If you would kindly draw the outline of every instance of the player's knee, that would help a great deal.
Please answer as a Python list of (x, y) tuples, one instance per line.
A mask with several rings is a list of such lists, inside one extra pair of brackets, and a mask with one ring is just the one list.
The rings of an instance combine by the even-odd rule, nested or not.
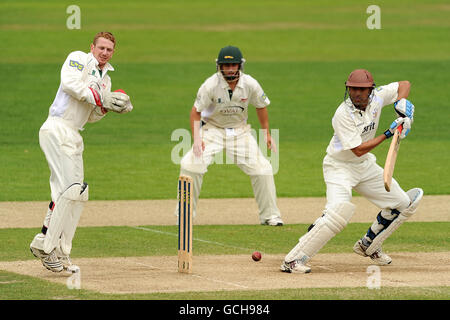
[(66, 189), (62, 195), (62, 197), (69, 200), (78, 201), (87, 201), (89, 196), (89, 191), (88, 184), (85, 182), (81, 184), (79, 183), (75, 183), (71, 185)]
[(240, 166), (241, 168), (247, 175), (252, 176), (264, 176), (273, 175), (273, 170), (272, 166), (269, 161), (265, 160), (267, 161), (259, 163), (258, 164), (250, 165)]
[(327, 226), (336, 234), (343, 230), (350, 220), (354, 213), (355, 207), (352, 203), (344, 201), (338, 203), (332, 204), (327, 207), (324, 212), (324, 218), (326, 218)]
[(400, 196), (398, 197), (397, 202), (395, 206), (393, 206), (395, 209), (401, 212), (408, 208), (411, 202), (411, 200), (407, 194), (406, 192), (402, 192)]
[(187, 155), (182, 158), (180, 162), (180, 166), (181, 170), (183, 170), (198, 174), (203, 174), (207, 172), (207, 166), (202, 162), (201, 157), (196, 157)]

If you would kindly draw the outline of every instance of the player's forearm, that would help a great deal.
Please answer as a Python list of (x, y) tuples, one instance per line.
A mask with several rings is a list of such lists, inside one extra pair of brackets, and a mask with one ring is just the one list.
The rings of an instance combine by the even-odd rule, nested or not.
[(268, 113), (266, 108), (257, 108), (256, 110), (259, 121), (262, 129), (269, 131), (269, 120)]
[(379, 136), (367, 141), (352, 149), (351, 149), (354, 154), (359, 157), (369, 152), (385, 140), (386, 140), (386, 136), (383, 134)]
[(200, 129), (201, 117), (201, 113), (197, 111), (195, 107), (193, 107), (191, 111), (190, 118), (191, 131), (194, 141), (196, 138), (200, 138)]
[(405, 80), (406, 81), (400, 81), (398, 82), (399, 84), (398, 90), (397, 101), (403, 98), (405, 98), (405, 99), (409, 96), (410, 90), (411, 85), (409, 81)]

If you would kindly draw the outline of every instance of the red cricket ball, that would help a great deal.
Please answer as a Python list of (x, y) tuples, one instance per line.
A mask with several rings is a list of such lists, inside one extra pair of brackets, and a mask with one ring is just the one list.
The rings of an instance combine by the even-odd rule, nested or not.
[(255, 261), (260, 261), (262, 256), (261, 257), (261, 253), (257, 251), (255, 251), (254, 253), (253, 251), (252, 258)]

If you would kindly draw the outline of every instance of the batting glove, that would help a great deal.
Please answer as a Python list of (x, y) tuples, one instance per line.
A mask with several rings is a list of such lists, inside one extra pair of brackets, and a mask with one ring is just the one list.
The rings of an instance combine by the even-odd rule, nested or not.
[(402, 119), (404, 119), (402, 133), (401, 131), (400, 138), (400, 139), (404, 139), (407, 136), (411, 129), (411, 125), (413, 120), (408, 117), (404, 118)]
[(401, 117), (407, 117), (411, 119), (411, 122), (413, 122), (413, 118), (415, 109), (414, 105), (408, 100), (404, 98), (403, 98), (398, 101), (394, 103), (394, 107), (397, 114)]
[(411, 119), (407, 117), (400, 117), (396, 119), (395, 119), (390, 126), (384, 133), (384, 134), (387, 138), (391, 138), (394, 134), (398, 127), (398, 126), (403, 125), (402, 130), (400, 135), (400, 139), (404, 139), (408, 134), (411, 128)]

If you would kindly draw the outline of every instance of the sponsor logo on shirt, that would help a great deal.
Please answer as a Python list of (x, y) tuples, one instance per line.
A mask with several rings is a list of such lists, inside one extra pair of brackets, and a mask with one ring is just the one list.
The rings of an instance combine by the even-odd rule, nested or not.
[(243, 107), (239, 106), (229, 106), (231, 107), (227, 107), (220, 110), (219, 112), (225, 115), (230, 115), (244, 112), (245, 109)]
[(370, 124), (364, 127), (362, 134), (365, 134), (369, 132), (374, 129), (375, 129), (375, 122), (371, 122)]
[(74, 67), (80, 71), (82, 71), (84, 67), (85, 66), (76, 61), (72, 60), (71, 59), (69, 65), (72, 67)]

